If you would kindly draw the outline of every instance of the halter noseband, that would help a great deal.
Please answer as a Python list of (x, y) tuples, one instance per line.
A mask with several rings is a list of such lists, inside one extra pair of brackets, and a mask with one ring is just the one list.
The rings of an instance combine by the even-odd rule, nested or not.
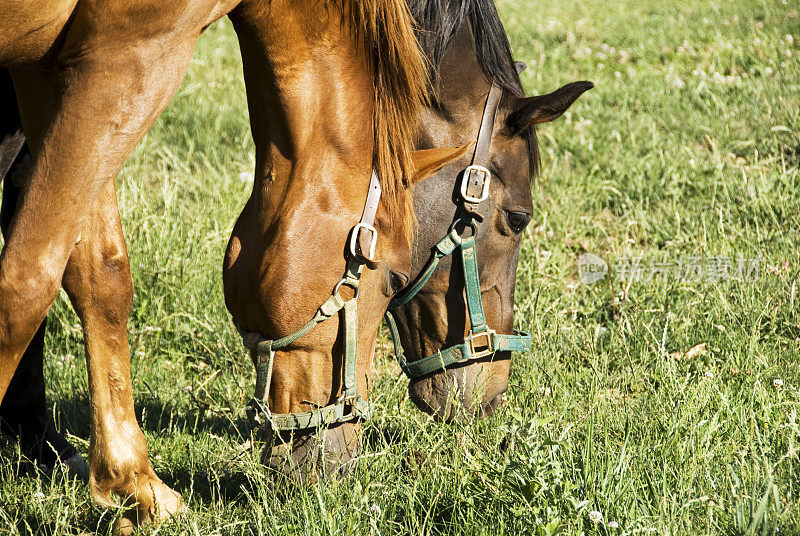
[[(460, 187), (461, 196), (464, 202), (464, 217), (456, 217), (447, 235), (434, 246), (431, 257), (413, 283), (404, 289), (391, 300), (385, 317), (393, 342), (397, 359), (403, 372), (412, 380), (445, 370), (454, 364), (477, 360), (492, 354), (496, 351), (524, 351), (530, 348), (531, 335), (514, 330), (512, 335), (498, 334), (487, 326), (482, 302), (476, 254), (475, 239), (477, 232), (477, 206), (488, 197), (491, 174), (488, 168), (491, 142), (495, 119), (503, 90), (494, 80), (487, 98), (471, 164), (464, 170)], [(460, 249), (465, 286), (466, 303), (470, 321), (470, 332), (463, 343), (441, 350), (434, 354), (410, 363), (406, 361), (400, 340), (398, 328), (391, 312), (409, 302), (424, 286), (433, 274), (441, 258), (453, 253), (456, 249)], [(460, 235), (457, 229), (459, 223), (472, 229), (471, 235), (465, 238)]]
[[(268, 339), (257, 333), (246, 332), (237, 324), (245, 348), (256, 351), (256, 384), (254, 396), (248, 404), (246, 412), (252, 426), (258, 428), (269, 426), (275, 431), (303, 430), (322, 427), (351, 420), (367, 418), (370, 411), (370, 404), (359, 395), (357, 385), (358, 323), (357, 304), (359, 293), (359, 282), (365, 260), (373, 261), (378, 234), (373, 225), (381, 194), (381, 190), (377, 174), (373, 168), (369, 189), (361, 219), (351, 230), (348, 242), (348, 258), (344, 276), (335, 286), (331, 295), (318, 309), (313, 317), (297, 331), (279, 339)], [(339, 312), (344, 326), (344, 367), (342, 393), (335, 403), (307, 412), (280, 414), (272, 413), (269, 409), (268, 399), (271, 383), (275, 352), (288, 346), (311, 331), (316, 326)], [(353, 288), (354, 296), (346, 301), (339, 293), (341, 286)]]

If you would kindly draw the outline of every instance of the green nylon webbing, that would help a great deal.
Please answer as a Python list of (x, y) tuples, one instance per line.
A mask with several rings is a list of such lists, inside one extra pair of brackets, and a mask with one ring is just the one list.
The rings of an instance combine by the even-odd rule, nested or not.
[[(437, 372), (441, 372), (454, 364), (472, 359), (472, 349), (468, 341), (448, 348), (419, 360), (409, 363), (405, 361), (405, 357), (399, 341), (399, 333), (393, 316), (387, 311), (385, 316), (395, 348), (395, 353), (402, 371), (412, 380)], [(527, 333), (514, 330), (514, 335), (492, 334), (492, 344), (495, 351), (526, 351), (530, 346), (531, 336)]]
[[(358, 418), (367, 419), (370, 410), (369, 403), (361, 398), (357, 389), (357, 371), (358, 325), (357, 298), (345, 301), (337, 292), (327, 299), (317, 311), (312, 319), (296, 331), (280, 339), (274, 340), (267, 339), (240, 329), (245, 346), (257, 351), (255, 393), (247, 408), (247, 415), (253, 425), (261, 427), (268, 425), (276, 431), (288, 430), (301, 430), (325, 426)], [(335, 403), (318, 409), (307, 412), (284, 414), (275, 414), (269, 410), (268, 401), (275, 351), (285, 347), (307, 334), (316, 326), (341, 311), (344, 327), (344, 357), (343, 394)], [(344, 281), (357, 291), (360, 269), (353, 271), (349, 265)]]
[(475, 237), (471, 236), (462, 240), (461, 249), (463, 273), (464, 273), (467, 307), (471, 324), (470, 333), (479, 333), (487, 330), (486, 321), (482, 302), (479, 279), (475, 247)]
[(345, 325), (344, 332), (344, 343), (345, 353), (344, 370), (343, 389), (345, 397), (354, 397), (357, 393), (357, 349), (358, 345), (357, 300), (353, 299), (345, 303), (344, 308)]
[(412, 285), (402, 291), (391, 301), (385, 316), (395, 350), (395, 355), (402, 370), (410, 379), (414, 380), (432, 373), (441, 372), (456, 363), (477, 359), (482, 356), (475, 356), (469, 338), (462, 343), (442, 350), (436, 353), (411, 363), (406, 362), (396, 322), (391, 312), (407, 303), (416, 295), (432, 276), (441, 258), (454, 252), (456, 248), (461, 248), (462, 266), (465, 283), (466, 304), (470, 320), (470, 336), (483, 334), (488, 338), (490, 352), (499, 351), (526, 351), (530, 346), (531, 336), (524, 332), (515, 331), (512, 335), (498, 334), (490, 330), (486, 324), (481, 295), (474, 234), (467, 238), (461, 238), (454, 224), (448, 235), (435, 246), (431, 257)]
[(441, 258), (450, 254), (461, 244), (461, 238), (454, 227), (442, 240), (435, 245), (433, 255), (411, 286), (405, 288), (392, 299), (388, 307), (390, 311), (408, 303), (424, 286), (433, 274)]

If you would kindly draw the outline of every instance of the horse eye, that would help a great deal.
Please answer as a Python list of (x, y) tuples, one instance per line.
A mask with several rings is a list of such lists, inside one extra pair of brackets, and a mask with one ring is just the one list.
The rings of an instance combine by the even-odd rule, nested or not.
[(506, 210), (505, 212), (507, 221), (510, 228), (516, 233), (520, 233), (529, 223), (531, 219), (531, 215), (525, 212), (511, 211)]
[(408, 284), (408, 276), (389, 270), (391, 290), (396, 293), (398, 292)]

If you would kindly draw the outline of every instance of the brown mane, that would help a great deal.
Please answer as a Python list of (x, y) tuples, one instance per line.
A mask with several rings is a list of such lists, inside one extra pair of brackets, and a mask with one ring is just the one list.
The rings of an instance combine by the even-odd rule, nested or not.
[(427, 67), (414, 33), (415, 25), (406, 0), (340, 0), (343, 13), (366, 47), (371, 48), (375, 81), (373, 122), (375, 133), (374, 162), (381, 180), (384, 204), (391, 222), (402, 222), (410, 238), (414, 220), (410, 193), (407, 189), (413, 168), (411, 158), (418, 114), (426, 98)]

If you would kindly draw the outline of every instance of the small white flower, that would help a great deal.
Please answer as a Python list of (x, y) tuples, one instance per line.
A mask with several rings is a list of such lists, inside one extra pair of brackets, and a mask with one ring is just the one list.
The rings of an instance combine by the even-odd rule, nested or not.
[(779, 379), (774, 379), (773, 382), (773, 387), (777, 389), (779, 389), (783, 388), (784, 383), (783, 380)]
[(610, 521), (607, 526), (611, 529), (615, 529), (619, 528), (619, 526), (618, 522), (614, 521)]
[(370, 511), (376, 515), (380, 515), (382, 511), (382, 510), (379, 505), (375, 504), (372, 504), (370, 507)]
[(155, 461), (161, 462), (163, 459), (161, 455), (155, 455), (154, 457)]
[(45, 499), (45, 495), (44, 493), (40, 491), (36, 491), (33, 495), (33, 498), (40, 501)]
[(598, 523), (602, 520), (602, 515), (599, 511), (593, 510), (595, 511), (590, 511), (588, 514), (589, 520), (593, 523), (597, 524)]
[(711, 380), (715, 379), (714, 378), (714, 373), (711, 371), (706, 371), (704, 375), (706, 379)]
[(772, 76), (774, 74), (774, 70), (770, 67), (766, 67), (764, 70), (764, 75), (768, 76)]

